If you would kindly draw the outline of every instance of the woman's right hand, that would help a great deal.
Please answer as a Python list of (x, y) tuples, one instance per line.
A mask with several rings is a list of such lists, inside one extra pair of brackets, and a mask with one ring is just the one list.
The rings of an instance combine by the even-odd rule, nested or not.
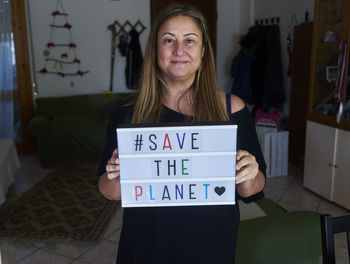
[(116, 179), (119, 180), (120, 174), (120, 161), (118, 157), (118, 149), (115, 149), (111, 157), (108, 161), (106, 166), (107, 178), (110, 180)]
[(120, 168), (119, 164), (120, 162), (118, 156), (118, 149), (115, 149), (111, 157), (108, 161), (106, 167), (106, 172), (104, 173), (100, 176), (98, 186), (100, 191), (102, 195), (108, 199), (113, 200), (120, 200), (121, 198), (120, 176)]

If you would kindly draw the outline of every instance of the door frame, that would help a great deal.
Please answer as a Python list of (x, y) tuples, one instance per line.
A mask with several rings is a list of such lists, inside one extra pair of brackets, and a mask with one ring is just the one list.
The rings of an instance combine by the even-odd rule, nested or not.
[(18, 100), (20, 106), (21, 126), (22, 141), (16, 144), (17, 150), (20, 154), (27, 154), (35, 152), (35, 143), (34, 138), (29, 135), (28, 126), (34, 114), (32, 90), (32, 85), (30, 64), (29, 47), (27, 31), (26, 10), (25, 0), (11, 0), (12, 27), (14, 40), (17, 77), (18, 85), (18, 89), (14, 94), (14, 98)]

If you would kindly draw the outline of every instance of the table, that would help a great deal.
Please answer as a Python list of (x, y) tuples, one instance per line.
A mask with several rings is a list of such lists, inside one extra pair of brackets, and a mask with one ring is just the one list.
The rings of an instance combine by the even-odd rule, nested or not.
[(14, 141), (11, 139), (0, 138), (0, 206), (6, 199), (6, 194), (9, 186), (13, 183), (16, 170), (20, 167), (20, 163), (15, 146)]

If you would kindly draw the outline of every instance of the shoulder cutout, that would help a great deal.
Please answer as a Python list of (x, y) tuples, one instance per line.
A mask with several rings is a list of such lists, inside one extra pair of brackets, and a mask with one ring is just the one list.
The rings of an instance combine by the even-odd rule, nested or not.
[[(231, 102), (231, 113), (233, 113), (237, 112), (241, 110), (245, 107), (245, 104), (243, 100), (239, 97), (235, 95), (231, 94), (230, 96)], [(221, 101), (225, 107), (226, 109), (226, 94), (225, 92), (220, 90), (219, 93), (219, 97)]]

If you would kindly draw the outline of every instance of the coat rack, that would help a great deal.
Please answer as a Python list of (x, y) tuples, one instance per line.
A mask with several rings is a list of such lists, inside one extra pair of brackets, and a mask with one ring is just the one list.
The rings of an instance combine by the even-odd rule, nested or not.
[(111, 51), (111, 62), (110, 81), (110, 85), (109, 89), (111, 93), (113, 89), (113, 74), (114, 70), (115, 52), (117, 45), (116, 40), (119, 35), (123, 33), (128, 35), (131, 31), (132, 30), (136, 30), (140, 36), (146, 28), (140, 20), (136, 20), (138, 21), (133, 25), (129, 20), (126, 20), (123, 25), (117, 20), (115, 20), (112, 24), (108, 25), (108, 29), (111, 30), (112, 34)]
[(271, 17), (273, 18), (259, 19), (255, 20), (255, 25), (278, 25), (280, 21), (280, 17)]

